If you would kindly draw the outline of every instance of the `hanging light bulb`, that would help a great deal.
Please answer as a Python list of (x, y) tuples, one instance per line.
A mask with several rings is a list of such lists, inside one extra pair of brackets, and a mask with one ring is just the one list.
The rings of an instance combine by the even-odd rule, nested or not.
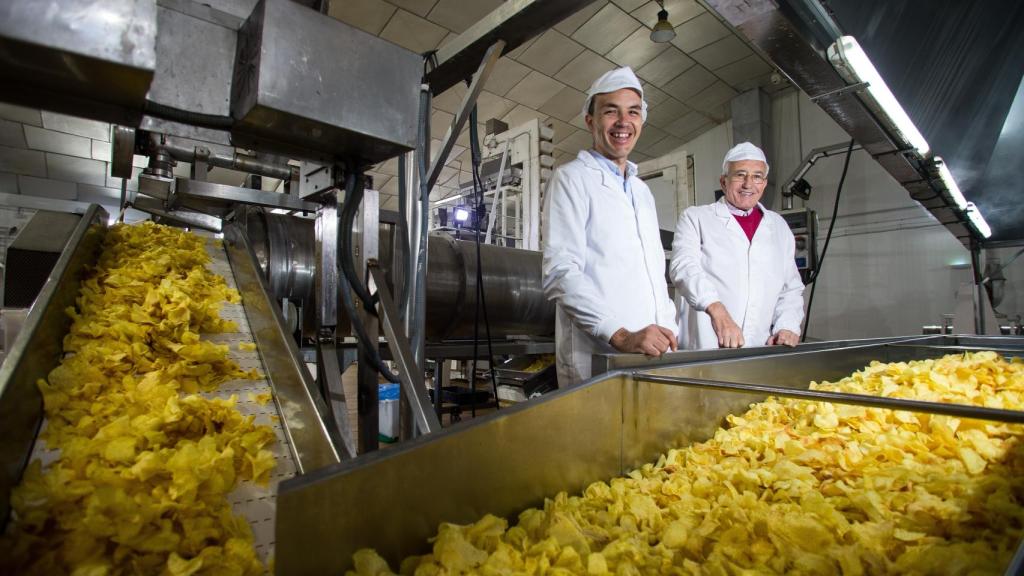
[(663, 43), (671, 41), (676, 35), (674, 28), (668, 20), (668, 13), (665, 9), (663, 0), (657, 0), (661, 9), (658, 13), (658, 20), (651, 32), (650, 37), (651, 41), (658, 43)]

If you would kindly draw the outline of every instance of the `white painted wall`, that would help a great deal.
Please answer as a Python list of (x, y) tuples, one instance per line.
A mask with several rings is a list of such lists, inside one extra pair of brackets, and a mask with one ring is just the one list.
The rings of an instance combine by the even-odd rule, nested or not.
[[(920, 334), (922, 324), (939, 324), (943, 313), (954, 313), (957, 288), (971, 280), (968, 251), (911, 198), (904, 189), (862, 150), (853, 154), (840, 202), (836, 225), (815, 296), (808, 333), (809, 340), (824, 340)], [(771, 186), (779, 186), (798, 167), (805, 154), (816, 147), (849, 141), (849, 136), (802, 93), (791, 91), (775, 95), (772, 105), (772, 143), (775, 153), (770, 175)], [(731, 124), (725, 123), (680, 146), (694, 156), (697, 203), (711, 203), (721, 169), (721, 159), (732, 144)], [(805, 178), (814, 186), (808, 206), (818, 212), (821, 250), (829, 223), (843, 162), (843, 155), (820, 160)], [(1019, 314), (1024, 303), (1024, 255), (1006, 271), (1008, 280), (1002, 311), (1010, 315)], [(781, 198), (775, 193), (770, 208), (780, 210)], [(1004, 263), (1016, 250), (1004, 250)], [(797, 199), (797, 209), (804, 203)]]

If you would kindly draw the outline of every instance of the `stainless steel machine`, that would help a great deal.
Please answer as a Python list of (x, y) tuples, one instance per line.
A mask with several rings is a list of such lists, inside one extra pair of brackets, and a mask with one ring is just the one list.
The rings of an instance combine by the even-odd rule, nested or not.
[[(724, 417), (765, 395), (798, 393), (812, 379), (835, 378), (876, 359), (916, 358), (979, 346), (1020, 353), (1020, 340), (950, 338), (912, 341), (895, 339), (817, 344), (799, 348), (668, 355), (657, 363), (628, 368), (638, 357), (606, 358), (604, 377), (442, 432), (423, 382), (427, 360), (475, 356), (467, 343), (446, 341), (470, 334), (478, 279), (484, 283), (496, 335), (550, 334), (552, 310), (540, 293), (538, 253), (483, 245), (479, 271), (476, 244), (427, 233), (428, 196), (498, 57), (587, 4), (591, 0), (510, 0), (429, 57), (414, 54), (290, 0), (228, 1), (212, 6), (189, 0), (66, 0), (41, 16), (37, 1), (11, 0), (0, 8), (0, 98), (115, 123), (113, 176), (129, 178), (134, 151), (151, 158), (138, 197), (124, 193), (124, 201), (159, 218), (223, 234), (227, 272), (242, 294), (244, 318), (258, 349), (296, 475), (282, 480), (276, 496), (275, 563), (278, 575), (339, 573), (348, 567), (354, 549), (373, 545), (391, 561), (418, 551), (440, 521), (465, 522), (489, 512), (507, 516), (554, 493), (620, 474), (671, 446), (705, 439)], [(109, 216), (92, 206), (76, 226), (0, 369), (0, 464), (0, 520), (7, 522), (10, 489), (21, 477), (39, 430), (43, 407), (35, 383), (56, 365), (83, 269), (96, 259)], [(410, 429), (406, 443), (376, 454), (377, 388), (381, 376), (400, 381)], [(363, 177), (367, 165), (400, 155), (402, 210), (384, 216)], [(359, 437), (334, 424), (346, 416), (324, 398), (339, 391), (352, 328), (359, 346), (357, 395), (342, 402), (358, 404)], [(429, 150), (429, 99), (468, 77), (470, 86), (436, 153)], [(204, 166), (229, 166), (288, 181), (287, 194), (212, 184), (204, 178)], [(900, 402), (898, 408), (1021, 422), (1022, 413)], [(505, 341), (493, 346), (497, 352), (553, 352), (549, 343)], [(315, 345), (317, 380), (307, 371), (296, 331)], [(193, 162), (191, 178), (173, 178), (175, 160)], [(872, 402), (865, 398), (819, 397), (836, 402)]]
[[(338, 573), (349, 567), (354, 551), (372, 546), (395, 567), (407, 555), (427, 553), (428, 541), (441, 522), (470, 523), (489, 513), (509, 518), (561, 491), (578, 492), (592, 482), (619, 476), (655, 458), (669, 448), (707, 440), (729, 414), (740, 413), (769, 394), (1022, 423), (1024, 412), (810, 391), (808, 382), (840, 379), (876, 360), (886, 362), (928, 358), (969, 350), (997, 350), (1010, 357), (1024, 355), (1024, 339), (993, 337), (939, 336), (931, 337), (870, 339), (802, 345), (794, 350), (780, 347), (671, 353), (654, 362), (630, 354), (599, 358), (610, 371), (576, 388), (566, 389), (491, 416), (379, 453), (325, 468), (284, 483), (279, 491), (277, 562), (292, 574)], [(1019, 563), (1006, 572), (1019, 574)]]

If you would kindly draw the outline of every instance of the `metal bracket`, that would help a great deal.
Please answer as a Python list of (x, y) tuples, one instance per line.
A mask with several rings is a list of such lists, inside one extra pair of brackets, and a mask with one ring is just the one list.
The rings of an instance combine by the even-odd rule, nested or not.
[(378, 299), (378, 314), (393, 358), (397, 365), (403, 393), (411, 409), (416, 426), (424, 434), (441, 430), (441, 424), (429, 401), (429, 397), (424, 381), (424, 371), (415, 363), (408, 339), (403, 335), (401, 322), (392, 296), (387, 286), (383, 271), (374, 259), (367, 267), (377, 289)]
[(871, 85), (867, 82), (859, 82), (859, 83), (848, 85), (834, 90), (810, 97), (810, 100), (816, 103), (820, 100), (853, 92), (859, 92), (866, 89)]
[(453, 120), (442, 140), (442, 145), (428, 171), (427, 187), (428, 191), (433, 188), (448, 157), (458, 137), (476, 104), (477, 99), (495, 66), (505, 46), (504, 40), (497, 40), (487, 51), (475, 75), (468, 91), (464, 96), (458, 113)]
[(336, 425), (345, 450), (343, 457), (354, 458), (357, 454), (355, 442), (351, 435), (346, 407), (349, 400), (345, 395), (342, 380), (342, 368), (338, 359), (338, 351), (334, 342), (321, 341), (317, 345), (317, 365), (318, 369), (317, 378), (322, 387), (321, 392), (325, 397), (326, 403)]

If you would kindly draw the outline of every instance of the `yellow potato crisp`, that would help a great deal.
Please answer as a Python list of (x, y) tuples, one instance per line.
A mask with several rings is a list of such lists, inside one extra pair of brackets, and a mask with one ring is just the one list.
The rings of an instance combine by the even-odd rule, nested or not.
[(201, 397), (228, 380), (255, 377), (227, 357), (228, 347), (200, 339), (200, 334), (235, 330), (234, 324), (219, 318), (221, 302), (239, 302), (239, 295), (205, 267), (209, 261), (204, 239), (180, 230), (148, 223), (135, 226), (116, 225), (108, 231), (100, 258), (81, 286), (75, 307), (66, 310), (74, 322), (64, 340), (65, 358), (39, 385), (48, 424), (40, 437), (49, 448), (59, 450), (59, 458), (45, 467), (33, 460), (12, 494), (12, 514), (7, 531), (0, 539), (0, 574), (261, 574), (266, 572), (253, 547), (253, 535), (246, 520), (234, 514), (225, 496), (242, 480), (265, 482), (276, 461), (265, 447), (275, 440), (273, 430), (237, 412), (234, 397), (223, 399)]
[[(935, 574), (1002, 574), (1024, 533), (1024, 426), (808, 401), (771, 398), (734, 417), (708, 441), (669, 451), (656, 462), (609, 481), (592, 483), (579, 495), (559, 494), (545, 501), (543, 508), (525, 510), (513, 524), (490, 515), (469, 526), (441, 524), (429, 554), (409, 557), (401, 563), (401, 574), (421, 576), (460, 573), (497, 574), (795, 574), (816, 575)], [(837, 383), (811, 383), (815, 389), (1014, 409), (1024, 409), (1024, 364), (1018, 359), (1007, 360), (990, 351), (903, 363), (875, 363)], [(391, 574), (390, 566), (371, 549), (357, 551), (351, 575)]]

